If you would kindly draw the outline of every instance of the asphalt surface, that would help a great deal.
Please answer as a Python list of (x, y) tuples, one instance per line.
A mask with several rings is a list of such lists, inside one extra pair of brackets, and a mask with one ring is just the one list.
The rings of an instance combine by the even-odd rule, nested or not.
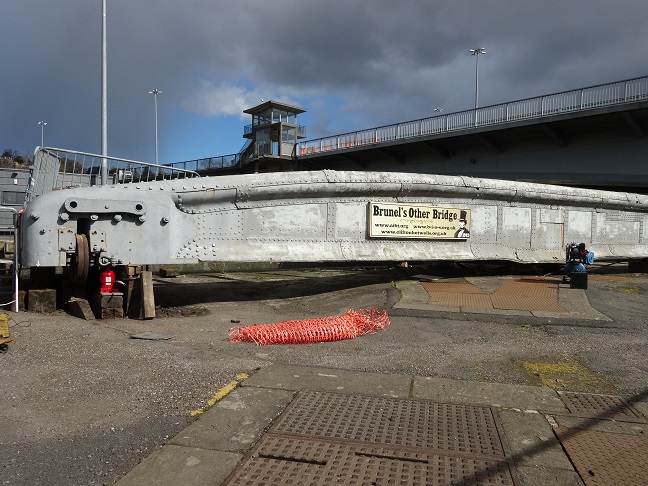
[[(447, 269), (389, 269), (379, 268), (290, 270), (253, 273), (201, 274), (156, 280), (157, 319), (151, 320), (119, 320), (85, 321), (60, 313), (49, 315), (8, 312), (14, 341), (1, 356), (0, 393), (0, 483), (15, 485), (76, 485), (111, 484), (128, 474), (122, 484), (146, 470), (147, 460), (173, 451), (179, 434), (201, 424), (211, 407), (210, 400), (245, 372), (259, 390), (266, 375), (266, 387), (285, 397), (285, 389), (268, 382), (271, 370), (327, 370), (322, 374), (355, 373), (354, 378), (391, 375), (446, 380), (461, 384), (471, 382), (545, 390), (566, 390), (645, 398), (648, 369), (646, 362), (648, 335), (644, 318), (648, 280), (645, 274), (627, 274), (621, 266), (599, 268), (590, 274), (589, 288), (566, 298), (574, 304), (567, 316), (508, 315), (467, 312), (429, 307), (411, 275), (418, 273), (447, 277)], [(252, 343), (229, 343), (228, 331), (235, 326), (339, 315), (348, 309), (370, 308), (387, 309), (392, 324), (383, 332), (350, 340), (314, 344), (257, 346)], [(470, 268), (454, 272), (473, 278), (501, 278), (483, 275), (496, 269)], [(132, 339), (132, 335), (148, 331), (172, 337), (162, 340)], [(250, 443), (241, 446), (230, 459), (240, 458)], [(149, 476), (150, 482), (139, 477), (137, 484), (164, 484)], [(207, 484), (219, 484), (213, 475)]]

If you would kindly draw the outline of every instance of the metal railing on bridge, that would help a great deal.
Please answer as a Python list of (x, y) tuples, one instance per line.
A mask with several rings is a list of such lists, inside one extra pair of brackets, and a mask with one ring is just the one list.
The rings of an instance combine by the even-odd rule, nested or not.
[(599, 85), (469, 110), (441, 115), (353, 132), (300, 142), (297, 151), (298, 156), (302, 156), (362, 146), (372, 145), (417, 137), (468, 130), (488, 126), (538, 118), (565, 113), (575, 112), (639, 101), (648, 100), (648, 76)]
[(53, 190), (75, 187), (84, 187), (102, 184), (101, 177), (102, 163), (105, 159), (107, 170), (107, 184), (123, 184), (194, 177), (200, 177), (197, 172), (181, 168), (106, 156), (62, 149), (45, 147), (37, 147), (34, 154), (34, 160), (30, 173), (30, 180), (26, 194), (26, 203), (35, 197)]

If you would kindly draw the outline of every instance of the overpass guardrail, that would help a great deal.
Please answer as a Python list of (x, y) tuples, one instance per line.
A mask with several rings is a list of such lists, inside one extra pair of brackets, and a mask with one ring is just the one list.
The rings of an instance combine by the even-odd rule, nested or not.
[(577, 112), (609, 106), (648, 100), (648, 76), (610, 83), (598, 85), (469, 110), (439, 115), (431, 117), (300, 142), (297, 151), (298, 156), (305, 156), (332, 151), (396, 141), (410, 138), (454, 132), (560, 114)]

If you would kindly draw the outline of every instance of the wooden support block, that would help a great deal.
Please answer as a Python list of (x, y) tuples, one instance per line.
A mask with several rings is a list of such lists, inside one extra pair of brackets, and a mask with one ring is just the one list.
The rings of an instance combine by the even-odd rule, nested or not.
[(74, 316), (87, 320), (95, 320), (95, 316), (92, 310), (88, 301), (84, 299), (73, 298), (68, 301), (66, 306), (68, 313)]
[(122, 308), (102, 308), (101, 311), (101, 319), (113, 319), (122, 318), (124, 317), (123, 310)]
[(146, 319), (151, 319), (155, 317), (155, 307), (153, 287), (152, 272), (150, 271), (142, 271), (140, 275), (141, 301), (142, 299), (141, 318)]
[(52, 313), (56, 311), (56, 289), (30, 289), (28, 293), (27, 302), (27, 310), (31, 312), (40, 313)]
[(161, 277), (166, 278), (170, 278), (178, 276), (179, 273), (177, 269), (171, 268), (160, 268), (159, 272), (160, 276)]
[(123, 293), (101, 293), (97, 291), (94, 295), (95, 303), (96, 307), (101, 308), (123, 308)]
[(124, 281), (123, 304), (124, 313), (127, 317), (134, 318), (139, 318), (141, 305), (140, 288), (139, 282), (134, 279)]
[(124, 278), (138, 278), (142, 270), (142, 266), (140, 265), (126, 265), (124, 274), (125, 272)]

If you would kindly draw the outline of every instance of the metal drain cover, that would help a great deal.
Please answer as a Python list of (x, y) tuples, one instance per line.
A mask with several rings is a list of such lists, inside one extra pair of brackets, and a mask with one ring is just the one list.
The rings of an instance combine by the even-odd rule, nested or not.
[(488, 407), (442, 404), (425, 401), (338, 394), (326, 392), (305, 391), (300, 393), (228, 480), (227, 485), (250, 485), (291, 484), (308, 485), (355, 484), (459, 485), (464, 484), (517, 485), (513, 463), (506, 453), (494, 412)]
[(260, 440), (254, 452), (226, 483), (231, 486), (272, 485), (310, 485), (314, 486), (345, 485), (374, 485), (405, 484), (409, 486), (450, 485), (515, 485), (508, 461), (445, 456), (380, 447), (362, 446), (308, 439), (299, 439), (268, 434)]
[(630, 406), (623, 398), (616, 396), (583, 393), (567, 392), (559, 392), (559, 396), (566, 406), (571, 414), (582, 417), (629, 422), (646, 423), (645, 419)]
[(556, 428), (556, 433), (581, 477), (587, 486), (608, 486), (612, 485), (637, 486), (642, 486), (646, 484), (646, 472), (648, 468), (648, 437), (636, 435), (590, 431), (562, 428)]

